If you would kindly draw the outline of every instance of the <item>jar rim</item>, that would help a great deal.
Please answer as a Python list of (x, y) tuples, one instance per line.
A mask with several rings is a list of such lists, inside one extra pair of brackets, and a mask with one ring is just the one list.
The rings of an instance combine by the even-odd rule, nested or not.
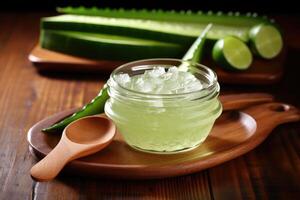
[[(190, 95), (194, 94), (213, 89), (218, 84), (217, 77), (216, 73), (211, 69), (205, 65), (194, 62), (182, 60), (183, 59), (165, 58), (152, 58), (150, 59), (146, 59), (138, 60), (126, 63), (121, 65), (115, 69), (113, 71), (110, 76), (111, 80), (119, 87), (124, 90), (131, 93), (139, 95), (146, 95), (150, 97), (178, 97), (184, 95)], [(193, 68), (195, 70), (199, 70), (198, 67), (199, 67), (207, 71), (210, 78), (209, 79), (209, 84), (205, 84), (205, 86), (198, 90), (193, 90), (195, 91), (181, 93), (173, 94), (160, 94), (148, 92), (142, 92), (130, 89), (130, 88), (125, 87), (118, 83), (118, 82), (115, 78), (115, 77), (120, 70), (121, 69), (127, 66), (133, 65), (142, 62), (147, 62), (147, 61), (151, 62), (160, 61), (169, 61), (185, 63), (189, 63), (194, 66), (198, 66)], [(146, 63), (142, 65), (147, 65), (147, 63)]]

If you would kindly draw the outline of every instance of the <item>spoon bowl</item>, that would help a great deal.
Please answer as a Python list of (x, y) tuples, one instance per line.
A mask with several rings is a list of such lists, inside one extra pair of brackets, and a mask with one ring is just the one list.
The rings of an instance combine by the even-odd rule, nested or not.
[[(108, 118), (104, 117), (104, 115), (101, 116), (97, 115), (99, 116), (86, 117), (76, 121), (76, 123), (72, 123), (64, 130), (65, 136), (66, 134), (67, 139), (74, 143), (90, 145), (97, 144), (105, 142), (111, 138), (109, 134), (107, 134), (114, 125), (112, 123)], [(86, 134), (81, 134), (84, 133)]]
[(44, 158), (42, 160), (32, 167), (30, 172), (33, 179), (40, 181), (47, 181), (55, 178), (67, 163), (75, 159), (89, 155), (97, 152), (109, 145), (113, 138), (115, 134), (116, 129), (114, 124), (104, 115), (96, 115), (79, 119), (68, 125), (64, 130), (61, 138), (59, 142), (55, 148)]

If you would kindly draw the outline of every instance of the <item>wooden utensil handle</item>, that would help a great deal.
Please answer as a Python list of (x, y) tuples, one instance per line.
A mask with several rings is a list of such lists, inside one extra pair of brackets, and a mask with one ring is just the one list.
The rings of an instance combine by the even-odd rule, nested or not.
[(299, 109), (291, 105), (283, 103), (273, 102), (272, 103), (268, 103), (255, 106), (249, 108), (244, 111), (255, 118), (256, 118), (257, 121), (261, 121), (261, 124), (263, 124), (266, 126), (276, 126), (284, 123), (291, 122), (295, 122), (300, 120), (300, 113)]
[(48, 181), (56, 177), (58, 174), (69, 160), (70, 158), (71, 157), (66, 145), (62, 142), (61, 142), (57, 144), (57, 145), (49, 154), (36, 164), (32, 167), (30, 172), (33, 179), (34, 179), (38, 181)]
[(240, 94), (234, 94), (222, 95), (220, 96), (220, 100), (223, 106), (223, 111), (234, 110), (240, 109), (253, 105), (263, 103), (270, 102), (274, 101), (274, 97), (270, 94), (264, 93), (244, 93)]

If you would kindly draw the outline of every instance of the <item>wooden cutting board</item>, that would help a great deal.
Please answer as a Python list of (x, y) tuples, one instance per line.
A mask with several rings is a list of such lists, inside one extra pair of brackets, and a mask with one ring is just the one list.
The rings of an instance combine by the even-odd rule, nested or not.
[[(43, 49), (37, 45), (32, 51), (29, 56), (29, 59), (38, 70), (72, 71), (83, 72), (92, 72), (111, 71), (115, 68), (126, 62), (122, 61), (94, 60), (86, 59)], [(271, 60), (267, 60), (256, 58), (255, 59), (251, 67), (247, 71), (241, 72), (231, 72), (224, 70), (216, 65), (213, 61), (207, 60), (203, 63), (215, 70), (218, 76), (219, 81), (224, 83), (243, 84), (271, 84), (277, 82), (281, 79), (283, 72), (283, 68), (286, 55), (285, 50), (279, 55), (275, 58)]]
[[(200, 146), (193, 150), (188, 152), (178, 154), (166, 155), (151, 154), (138, 151), (133, 149), (126, 144), (120, 134), (118, 133), (111, 144), (103, 150), (87, 157), (72, 161), (64, 168), (64, 172), (81, 176), (106, 177), (115, 178), (138, 179), (160, 178), (183, 175), (192, 173), (212, 167), (237, 157), (251, 150), (264, 141), (273, 129), (280, 124), (300, 120), (300, 112), (294, 106), (274, 102), (257, 105), (240, 111), (232, 111), (224, 112), (216, 122), (209, 136)], [(73, 113), (75, 109), (71, 109), (51, 116), (35, 124), (28, 132), (28, 141), (30, 145), (31, 153), (40, 158), (44, 157), (53, 149), (60, 139), (60, 133), (49, 134), (41, 133), (42, 129)]]

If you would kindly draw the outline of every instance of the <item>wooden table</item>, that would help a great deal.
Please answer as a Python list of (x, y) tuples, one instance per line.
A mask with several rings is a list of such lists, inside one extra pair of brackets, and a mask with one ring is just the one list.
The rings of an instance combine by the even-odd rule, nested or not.
[[(42, 13), (0, 13), (0, 117), (0, 199), (99, 199), (202, 199), (295, 199), (300, 197), (300, 123), (287, 124), (276, 128), (266, 141), (254, 150), (241, 157), (213, 168), (191, 175), (180, 177), (157, 180), (138, 181), (126, 180), (92, 179), (62, 176), (49, 183), (38, 183), (32, 180), (29, 174), (29, 170), (36, 161), (29, 152), (26, 137), (27, 130), (36, 122), (45, 117), (62, 110), (80, 106), (94, 97), (108, 75), (62, 75), (58, 73), (37, 73), (27, 58), (28, 54), (38, 40), (39, 17), (47, 15)], [(286, 31), (286, 38), (289, 52), (285, 67), (286, 72), (282, 81), (276, 85), (266, 86), (222, 86), (222, 91), (264, 91), (273, 93), (278, 99), (300, 107), (300, 38), (300, 21), (297, 17), (285, 16), (277, 16), (278, 21)]]

